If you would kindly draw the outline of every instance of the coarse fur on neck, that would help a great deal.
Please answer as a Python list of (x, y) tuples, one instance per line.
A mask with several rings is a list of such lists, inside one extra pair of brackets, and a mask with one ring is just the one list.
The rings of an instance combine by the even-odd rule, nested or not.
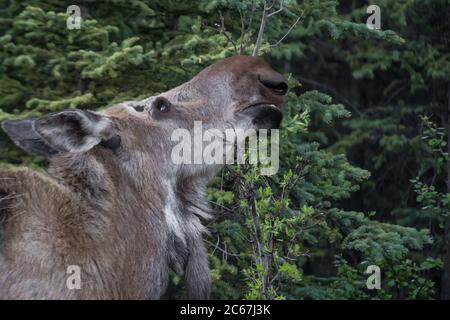
[[(119, 161), (112, 151), (98, 146), (89, 152), (81, 154), (68, 154), (56, 157), (52, 162), (49, 169), (50, 176), (70, 191), (73, 196), (81, 200), (86, 205), (86, 212), (80, 213), (84, 222), (80, 227), (94, 241), (101, 241), (104, 246), (106, 241), (110, 241), (110, 248), (123, 247), (124, 251), (116, 254), (127, 254), (135, 251), (144, 252), (147, 245), (159, 252), (157, 256), (160, 261), (154, 261), (153, 266), (160, 266), (163, 279), (168, 275), (163, 270), (164, 266), (168, 266), (177, 273), (185, 275), (189, 296), (195, 298), (204, 298), (208, 296), (210, 281), (208, 260), (202, 237), (208, 232), (201, 222), (211, 218), (211, 212), (206, 193), (209, 176), (213, 176), (215, 171), (208, 174), (186, 175), (181, 174), (159, 178), (156, 174), (141, 174), (149, 171), (146, 165), (153, 162), (146, 154), (137, 153), (131, 156), (133, 165), (124, 160)], [(154, 223), (161, 226), (157, 234), (148, 234), (146, 239), (140, 239), (139, 242), (129, 240), (130, 229), (145, 227), (152, 231)], [(140, 261), (144, 265), (148, 262)]]

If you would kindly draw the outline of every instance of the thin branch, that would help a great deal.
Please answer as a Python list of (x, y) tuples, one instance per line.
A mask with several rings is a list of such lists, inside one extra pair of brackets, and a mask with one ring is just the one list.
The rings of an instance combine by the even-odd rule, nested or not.
[[(280, 0), (280, 8), (270, 13), (270, 9), (274, 6), (275, 0), (269, 7), (267, 1), (268, 0), (264, 0), (264, 4), (263, 13), (258, 34), (254, 50), (252, 55), (255, 56), (257, 55), (261, 45), (267, 22), (269, 18), (280, 13), (284, 10), (284, 0)], [(296, 21), (292, 24), (288, 30), (275, 44), (269, 45), (269, 49), (275, 47), (281, 44), (284, 39), (285, 39), (298, 23), (301, 19), (303, 15), (303, 12), (302, 15), (297, 17)]]
[(279, 39), (275, 44), (269, 45), (269, 48), (272, 48), (277, 46), (281, 44), (281, 43), (288, 35), (290, 33), (300, 20), (301, 18), (301, 16), (296, 19), (296, 20), (291, 26), (282, 38)]
[[(281, 0), (280, 3), (280, 8), (277, 10), (267, 15), (267, 18), (271, 18), (270, 17), (275, 15), (283, 11), (284, 7), (283, 8), (284, 0)], [(270, 10), (273, 5), (272, 3), (272, 6), (268, 9)]]
[(261, 45), (267, 21), (268, 10), (267, 1), (268, 0), (264, 0), (264, 4), (262, 16), (261, 20), (260, 27), (257, 38), (255, 46), (253, 51), (252, 56), (257, 56)]
[(235, 212), (225, 206), (213, 201), (209, 200), (208, 201), (208, 202), (223, 209), (228, 212), (234, 214)]
[(253, 21), (254, 15), (256, 8), (256, 4), (254, 0), (252, 0), (252, 6), (251, 13), (248, 25), (248, 27), (245, 33), (246, 34), (250, 31), (252, 27), (252, 23)]
[(240, 257), (243, 255), (239, 254), (234, 254), (230, 253), (227, 251), (221, 248), (217, 245), (205, 239), (204, 241), (209, 244), (213, 246), (214, 246), (215, 250), (218, 250), (227, 255), (235, 257)]
[(236, 43), (228, 34), (226, 30), (225, 25), (224, 18), (221, 10), (219, 10), (219, 15), (221, 23), (221, 28), (220, 30), (222, 34), (226, 37), (229, 42), (231, 42), (234, 47), (235, 53), (237, 53), (238, 52)]
[(273, 0), (271, 5), (269, 6), (268, 6), (267, 10), (271, 10), (275, 4), (276, 0)]
[(239, 7), (238, 10), (240, 15), (241, 23), (241, 31), (240, 46), (239, 55), (245, 54), (244, 53), (246, 45), (245, 44), (246, 36), (250, 31), (252, 27), (253, 19), (256, 7), (255, 0), (252, 0), (252, 2), (249, 20), (247, 27), (246, 28), (245, 21), (245, 15)]
[(218, 247), (220, 242), (220, 235), (219, 237), (218, 235), (217, 240), (214, 250), (213, 249), (212, 254), (214, 254)]
[(245, 24), (243, 15), (241, 10), (239, 9), (238, 9), (240, 17), (241, 23), (241, 31), (240, 44), (239, 55), (242, 55), (244, 50), (244, 44), (243, 44), (245, 33)]

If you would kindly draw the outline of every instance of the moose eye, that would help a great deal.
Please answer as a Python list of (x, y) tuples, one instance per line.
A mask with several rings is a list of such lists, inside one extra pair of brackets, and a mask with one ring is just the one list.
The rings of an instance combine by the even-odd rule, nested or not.
[(152, 118), (159, 120), (168, 119), (173, 112), (171, 110), (173, 106), (170, 101), (163, 97), (159, 97), (154, 100), (150, 109), (149, 112)]
[(157, 110), (164, 113), (169, 111), (170, 109), (170, 104), (167, 100), (163, 99), (159, 99), (157, 102), (156, 106), (155, 106)]

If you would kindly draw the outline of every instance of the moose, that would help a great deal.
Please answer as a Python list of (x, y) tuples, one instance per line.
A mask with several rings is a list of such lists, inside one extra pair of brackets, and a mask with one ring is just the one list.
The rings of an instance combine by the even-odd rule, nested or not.
[[(277, 128), (282, 118), (281, 109), (288, 89), (287, 80), (259, 57), (235, 56), (210, 65), (189, 81), (162, 94), (140, 101), (129, 101), (115, 105), (98, 112), (76, 109), (53, 113), (34, 119), (9, 120), (2, 123), (3, 129), (15, 144), (29, 153), (49, 158), (49, 167), (44, 173), (25, 169), (0, 170), (0, 299), (162, 299), (168, 288), (170, 269), (184, 276), (188, 299), (208, 299), (210, 294), (210, 276), (207, 252), (203, 240), (206, 230), (202, 223), (212, 215), (206, 194), (207, 183), (222, 169), (220, 165), (195, 164), (191, 165), (175, 164), (171, 161), (171, 132), (177, 128), (192, 129), (194, 121), (202, 121), (204, 127), (215, 128), (236, 127)], [(81, 288), (71, 288), (67, 284), (69, 266), (78, 266), (80, 272)]]

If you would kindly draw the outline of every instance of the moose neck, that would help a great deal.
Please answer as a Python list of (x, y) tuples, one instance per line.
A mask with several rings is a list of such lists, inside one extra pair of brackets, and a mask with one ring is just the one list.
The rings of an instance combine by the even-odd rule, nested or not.
[(69, 190), (71, 195), (83, 199), (87, 209), (93, 209), (98, 212), (110, 212), (113, 201), (116, 191), (117, 180), (115, 181), (117, 177), (111, 173), (117, 172), (117, 167), (114, 161), (108, 161), (108, 155), (100, 151), (91, 151), (86, 153), (57, 155), (51, 162), (49, 169), (50, 175)]
[(165, 173), (162, 169), (149, 165), (158, 163), (144, 154), (134, 153), (129, 155), (130, 161), (117, 160), (110, 150), (97, 148), (86, 153), (57, 156), (52, 160), (49, 171), (50, 175), (67, 188), (73, 196), (80, 197), (86, 205), (86, 209), (96, 216), (100, 211), (103, 219), (109, 218), (115, 220), (116, 211), (120, 210), (121, 214), (135, 219), (137, 215), (151, 215), (152, 220), (159, 217), (165, 221), (170, 231), (186, 245), (190, 236), (198, 236), (205, 231), (198, 218), (208, 219), (210, 215), (206, 192), (206, 187), (213, 173), (183, 174)]

